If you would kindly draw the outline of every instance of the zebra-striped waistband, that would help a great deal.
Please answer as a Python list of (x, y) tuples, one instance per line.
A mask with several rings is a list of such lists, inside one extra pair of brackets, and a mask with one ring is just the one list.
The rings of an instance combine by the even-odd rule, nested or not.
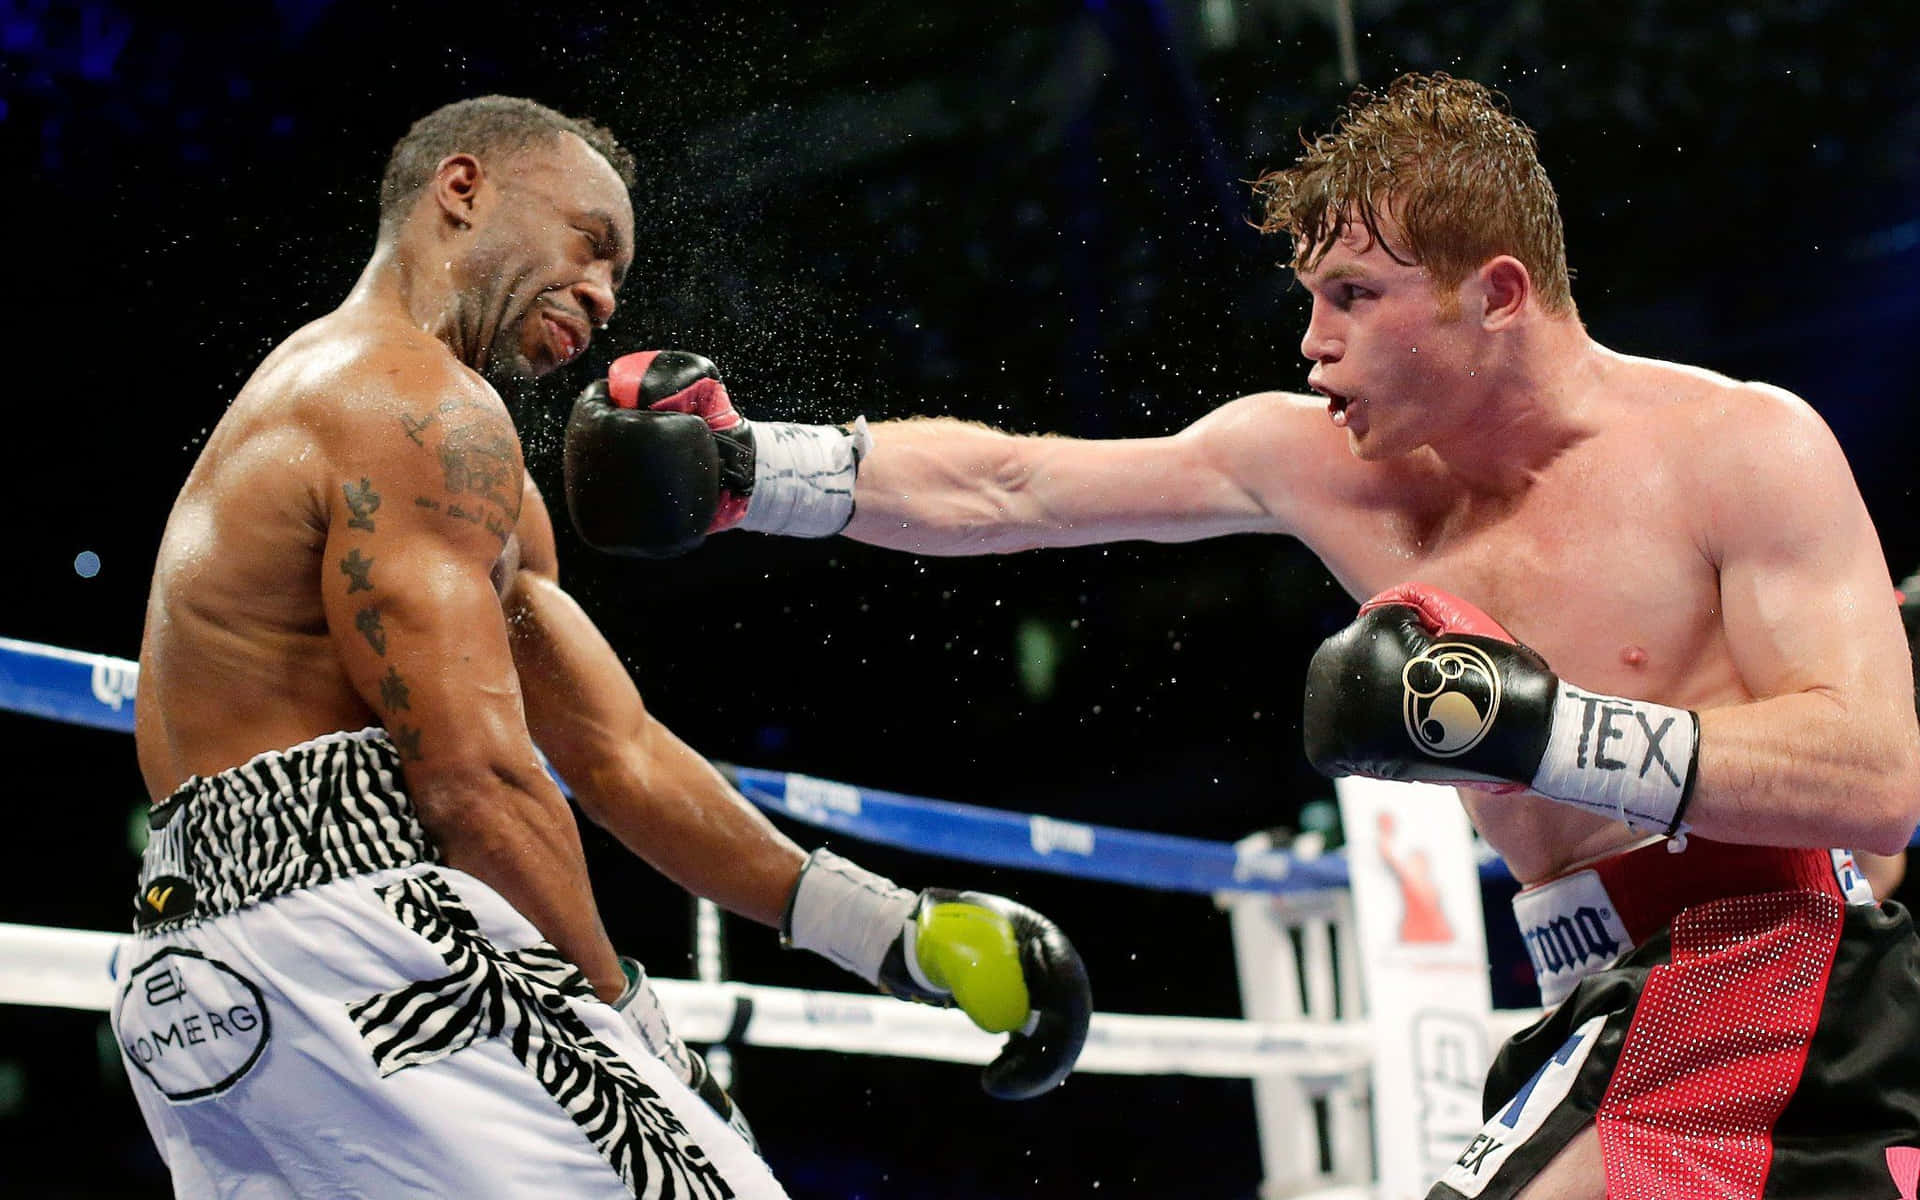
[(149, 813), (150, 837), (143, 856), (135, 918), (135, 929), (146, 931), (207, 919), (296, 890), (359, 874), (440, 859), (405, 793), (397, 752), (383, 729), (326, 735), (286, 750), (270, 752), (210, 777), (193, 776)]

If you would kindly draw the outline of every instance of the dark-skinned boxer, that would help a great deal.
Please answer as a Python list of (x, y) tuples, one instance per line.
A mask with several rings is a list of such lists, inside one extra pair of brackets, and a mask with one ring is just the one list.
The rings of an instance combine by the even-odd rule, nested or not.
[(1059, 1083), (1079, 1055), (1091, 1008), (1085, 969), (1059, 929), (1014, 901), (972, 892), (908, 891), (824, 850), (807, 856), (649, 713), (613, 649), (559, 583), (551, 523), (492, 378), (540, 375), (573, 361), (610, 316), (632, 255), (631, 160), (606, 131), (522, 99), (486, 97), (447, 106), (417, 122), (389, 157), (374, 254), (347, 300), (276, 347), (225, 411), (177, 499), (158, 552), (141, 654), (135, 747), (155, 807), (112, 1019), (143, 1114), (183, 1196), (776, 1197), (784, 1194), (727, 1096), (672, 1033), (638, 965), (617, 955), (601, 923), (574, 814), (535, 749), (536, 739), (586, 814), (662, 874), (904, 998), (958, 1007), (1008, 1041), (981, 1078), (996, 1097), (1032, 1096)]

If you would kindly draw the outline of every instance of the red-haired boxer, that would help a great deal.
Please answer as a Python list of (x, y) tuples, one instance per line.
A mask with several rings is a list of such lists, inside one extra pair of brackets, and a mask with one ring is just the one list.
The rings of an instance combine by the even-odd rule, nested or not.
[(663, 874), (905, 998), (962, 1007), (982, 1027), (1012, 1035), (982, 1081), (997, 1096), (1031, 1096), (1064, 1078), (1081, 1048), (1091, 1007), (1085, 972), (1061, 931), (1020, 904), (971, 892), (909, 892), (824, 850), (808, 857), (647, 711), (615, 652), (558, 583), (552, 526), (492, 378), (541, 375), (574, 359), (609, 316), (632, 256), (631, 159), (604, 130), (524, 100), (490, 96), (437, 109), (398, 142), (385, 173), (376, 251), (347, 300), (272, 351), (219, 421), (176, 501), (158, 552), (141, 655), (136, 734), (139, 763), (156, 804), (139, 885), (134, 951), (121, 965), (112, 1022), (149, 1127), (183, 1196), (776, 1197), (783, 1194), (726, 1095), (670, 1031), (637, 964), (615, 955), (594, 905), (575, 818), (534, 748), (537, 740), (590, 816)]
[[(1487, 1086), (1488, 1124), (1434, 1196), (1815, 1198), (1896, 1194), (1887, 1163), (1920, 1143), (1920, 948), (1904, 909), (1873, 904), (1837, 847), (1897, 853), (1920, 821), (1920, 746), (1909, 665), (1878, 540), (1839, 446), (1809, 406), (1778, 389), (1610, 351), (1587, 336), (1571, 296), (1557, 200), (1528, 129), (1477, 83), (1412, 75), (1357, 101), (1334, 128), (1258, 185), (1268, 230), (1292, 235), (1294, 272), (1313, 302), (1302, 345), (1317, 398), (1269, 392), (1234, 400), (1173, 437), (1107, 441), (1014, 436), (951, 419), (877, 423), (867, 430), (809, 427), (811, 471), (752, 423), (742, 443), (774, 465), (714, 486), (733, 501), (686, 517), (695, 536), (734, 519), (782, 532), (844, 536), (932, 556), (1262, 531), (1301, 538), (1357, 599), (1416, 579), (1481, 606), (1537, 655), (1478, 621), (1457, 628), (1428, 601), (1377, 606), (1341, 644), (1418, 657), (1415, 643), (1476, 638), (1474, 651), (1383, 676), (1374, 724), (1339, 733), (1376, 738), (1364, 754), (1324, 758), (1330, 769), (1405, 760), (1508, 781), (1511, 794), (1463, 791), (1472, 820), (1525, 884), (1521, 919), (1550, 926), (1593, 909), (1592, 940), (1541, 957), (1548, 987), (1571, 992), (1552, 1017), (1508, 1046)], [(1451, 683), (1470, 674), (1517, 688), (1498, 720)], [(651, 491), (651, 480), (602, 468), (575, 480), (596, 510), (600, 489)], [(696, 409), (718, 417), (716, 441), (737, 427), (714, 386)], [(696, 473), (717, 478), (721, 451), (710, 447)], [(776, 479), (767, 524), (757, 523), (768, 480)]]

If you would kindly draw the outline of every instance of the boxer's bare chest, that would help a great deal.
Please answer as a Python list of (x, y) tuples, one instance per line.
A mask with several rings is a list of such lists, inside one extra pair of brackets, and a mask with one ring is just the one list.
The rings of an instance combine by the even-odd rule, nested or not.
[[(1411, 502), (1368, 514), (1328, 541), (1322, 556), (1341, 581), (1362, 598), (1399, 583), (1419, 581), (1469, 600), (1542, 655), (1559, 676), (1584, 688), (1696, 708), (1746, 697), (1721, 622), (1717, 572), (1704, 547), (1702, 525), (1672, 460), (1648, 459), (1605, 444), (1559, 459), (1519, 494), (1497, 503), (1441, 495), (1439, 504)], [(1618, 850), (1637, 838), (1624, 827), (1557, 804), (1462, 793), (1476, 825), (1524, 881), (1542, 879), (1590, 857)]]
[(1538, 473), (1528, 487), (1498, 500), (1455, 494), (1421, 495), (1369, 517), (1374, 535), (1345, 541), (1328, 555), (1329, 565), (1363, 597), (1401, 582), (1423, 582), (1461, 596), (1499, 620), (1515, 637), (1539, 651), (1560, 675), (1585, 687), (1674, 703), (1698, 703), (1727, 689), (1729, 659), (1721, 627), (1717, 573), (1703, 546), (1701, 521), (1688, 502), (1681, 469), (1662, 457), (1634, 454), (1628, 439), (1596, 440), (1601, 443), (1572, 451)]

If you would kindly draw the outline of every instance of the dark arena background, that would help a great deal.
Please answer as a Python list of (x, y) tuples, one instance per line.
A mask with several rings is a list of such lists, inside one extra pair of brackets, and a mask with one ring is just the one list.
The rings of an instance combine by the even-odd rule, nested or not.
[[(639, 157), (638, 256), (613, 325), (587, 358), (520, 397), (530, 466), (551, 497), (559, 487), (558, 431), (571, 395), (622, 351), (676, 346), (712, 357), (748, 416), (809, 420), (947, 413), (1018, 431), (1113, 437), (1169, 433), (1247, 391), (1304, 388), (1304, 295), (1280, 266), (1288, 247), (1251, 229), (1249, 181), (1330, 121), (1356, 81), (1379, 85), (1406, 69), (1443, 69), (1500, 87), (1534, 129), (1560, 192), (1581, 315), (1602, 344), (1786, 386), (1819, 409), (1849, 453), (1896, 579), (1919, 565), (1920, 78), (1903, 3), (1466, 0), (1202, 0), (1172, 3), (395, 5), (304, 0), (235, 7), (0, 0), (0, 144), (10, 211), (4, 494), (8, 534), (0, 636), (136, 657), (147, 579), (167, 509), (209, 429), (269, 346), (341, 300), (371, 249), (383, 157), (413, 119), (447, 100), (494, 91), (527, 96), (608, 123)], [(853, 545), (730, 535), (677, 562), (613, 561), (581, 547), (556, 504), (564, 580), (608, 633), (656, 714), (709, 757), (1020, 812), (1225, 841), (1297, 821), (1332, 790), (1303, 761), (1298, 724), (1303, 666), (1354, 605), (1298, 544), (1268, 536), (947, 561)], [(988, 1100), (967, 1066), (741, 1047), (736, 1093), (795, 1198), (1056, 1196), (1253, 1198), (1261, 1175), (1247, 1081), (1084, 1075), (1025, 1105)], [(125, 929), (135, 866), (129, 831), (145, 800), (128, 737), (0, 716), (10, 778), (0, 856), (0, 922)], [(24, 1197), (169, 1195), (101, 1013), (0, 1007), (0, 1194)], [(969, 864), (837, 839), (830, 844), (908, 885), (972, 886), (1014, 895), (1058, 920), (1085, 953), (1102, 1012), (1240, 1016), (1227, 924), (1208, 899)], [(688, 900), (591, 828), (593, 880), (614, 942), (666, 977), (692, 974)], [(825, 962), (781, 951), (772, 932), (730, 921), (731, 972), (748, 981), (825, 989), (859, 986)], [(1516, 968), (1495, 958), (1496, 996)]]

